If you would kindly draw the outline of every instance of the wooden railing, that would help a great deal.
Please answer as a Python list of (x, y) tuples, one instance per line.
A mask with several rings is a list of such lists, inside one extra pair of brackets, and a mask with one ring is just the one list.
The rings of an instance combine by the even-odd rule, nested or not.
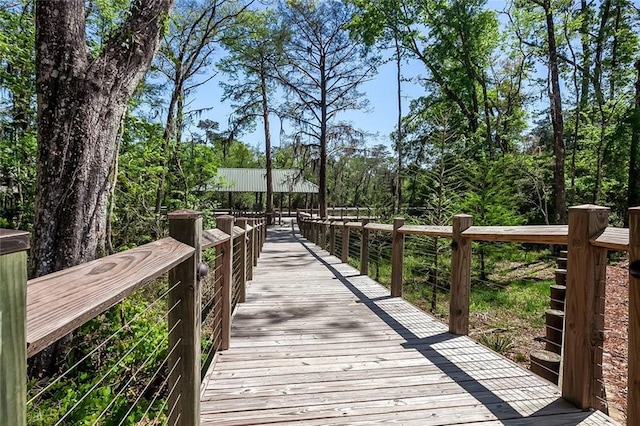
[[(129, 250), (28, 281), (26, 277), (28, 234), (24, 232), (0, 230), (0, 378), (0, 425), (25, 426), (27, 405), (26, 372), (27, 358), (31, 357), (166, 273), (169, 277), (168, 302), (168, 347), (172, 348), (168, 356), (168, 405), (171, 409), (168, 424), (199, 425), (199, 406), (203, 372), (211, 363), (216, 352), (229, 348), (231, 318), (236, 304), (244, 301), (245, 284), (250, 279), (266, 236), (266, 226), (263, 219), (246, 218), (236, 219), (230, 216), (216, 217), (217, 229), (202, 231), (202, 216), (200, 212), (184, 210), (169, 214), (169, 237)], [(202, 251), (215, 249), (215, 263), (212, 288), (206, 300), (202, 300), (201, 282), (209, 269), (202, 261)], [(215, 320), (211, 322), (212, 348), (205, 363), (201, 363), (201, 337), (203, 318), (213, 314)], [(234, 275), (233, 264), (237, 265)]]
[(607, 227), (609, 208), (590, 205), (570, 207), (568, 226), (474, 226), (470, 215), (455, 215), (451, 226), (427, 226), (405, 225), (403, 218), (395, 218), (393, 224), (372, 223), (367, 220), (353, 221), (336, 218), (322, 219), (305, 212), (298, 212), (298, 225), (303, 236), (333, 254), (337, 254), (336, 235), (342, 234), (340, 252), (341, 262), (347, 262), (349, 254), (349, 229), (360, 230), (360, 251), (359, 268), (362, 275), (367, 273), (369, 252), (368, 247), (369, 233), (373, 231), (391, 234), (392, 238), (390, 294), (397, 297), (402, 297), (404, 236), (409, 235), (424, 235), (451, 239), (452, 258), (451, 263), (449, 315), (449, 329), (451, 333), (466, 335), (469, 331), (469, 312), (472, 266), (472, 241), (509, 242), (567, 245), (568, 250), (565, 313), (560, 384), (562, 396), (582, 409), (601, 408), (602, 382), (602, 360), (607, 250), (629, 252), (629, 317), (628, 388), (627, 416), (629, 425), (640, 425), (640, 208), (629, 209), (630, 228)]

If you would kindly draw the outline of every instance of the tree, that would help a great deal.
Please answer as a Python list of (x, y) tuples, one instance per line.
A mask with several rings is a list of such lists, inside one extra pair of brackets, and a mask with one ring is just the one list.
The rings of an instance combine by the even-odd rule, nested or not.
[[(107, 201), (111, 165), (116, 154), (115, 143), (121, 120), (131, 96), (149, 66), (159, 44), (161, 35), (172, 4), (172, 0), (134, 0), (100, 50), (93, 52), (88, 51), (85, 21), (85, 2), (81, 0), (58, 2), (39, 0), (36, 4), (36, 91), (38, 95), (38, 130), (37, 193), (35, 203), (35, 219), (30, 268), (30, 276), (40, 276), (93, 259), (104, 251)], [(50, 370), (55, 357), (43, 355), (38, 370)]]
[(276, 28), (277, 17), (272, 10), (266, 10), (248, 12), (244, 14), (240, 25), (230, 29), (224, 38), (224, 44), (230, 54), (218, 64), (219, 69), (229, 76), (233, 84), (223, 82), (224, 99), (233, 99), (234, 110), (230, 119), (231, 127), (229, 138), (232, 138), (247, 126), (253, 126), (257, 118), (262, 119), (265, 142), (266, 176), (266, 212), (271, 221), (274, 212), (272, 166), (272, 153), (269, 115), (274, 112), (272, 98), (276, 88), (274, 82), (275, 68), (281, 66), (282, 59), (282, 45), (287, 36), (287, 32)]
[(3, 30), (0, 34), (0, 227), (27, 228), (33, 223), (33, 206), (32, 202), (35, 192), (36, 116), (35, 112), (34, 37), (35, 29), (32, 3), (24, 1), (5, 8), (0, 8), (0, 26)]
[[(210, 1), (192, 0), (180, 0), (170, 20), (169, 30), (165, 36), (160, 49), (155, 69), (165, 77), (170, 86), (170, 91), (163, 137), (164, 163), (165, 172), (158, 186), (155, 209), (157, 215), (165, 201), (168, 169), (171, 161), (178, 162), (180, 157), (179, 152), (186, 112), (186, 100), (196, 89), (210, 80), (215, 75), (212, 71), (206, 78), (198, 79), (212, 64), (212, 57), (218, 39), (225, 28), (235, 23), (237, 18), (251, 3), (242, 4), (234, 0), (214, 0)], [(175, 164), (174, 171), (180, 167)]]
[(635, 102), (631, 113), (632, 127), (632, 136), (629, 159), (628, 200), (627, 207), (631, 207), (640, 206), (640, 60), (635, 62), (636, 73), (635, 92)]
[(338, 126), (333, 125), (337, 115), (344, 111), (364, 108), (367, 103), (359, 89), (360, 85), (374, 75), (374, 63), (366, 57), (364, 45), (350, 38), (345, 26), (351, 21), (352, 9), (343, 3), (336, 1), (321, 1), (302, 0), (288, 2), (287, 6), (280, 7), (283, 24), (293, 36), (284, 47), (286, 54), (284, 66), (276, 68), (278, 80), (285, 86), (289, 100), (286, 116), (298, 126), (297, 139), (308, 138), (314, 141), (311, 145), (319, 151), (319, 194), (320, 216), (327, 217), (327, 166), (328, 144), (332, 141), (339, 141), (350, 137), (348, 126), (343, 124)]

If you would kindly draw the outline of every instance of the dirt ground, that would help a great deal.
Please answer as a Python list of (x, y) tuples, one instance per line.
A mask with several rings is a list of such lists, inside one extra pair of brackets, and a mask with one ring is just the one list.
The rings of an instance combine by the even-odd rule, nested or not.
[(610, 416), (624, 424), (626, 417), (627, 394), (628, 336), (628, 262), (621, 262), (618, 266), (607, 266), (607, 279), (605, 313), (605, 335), (603, 365), (603, 374)]

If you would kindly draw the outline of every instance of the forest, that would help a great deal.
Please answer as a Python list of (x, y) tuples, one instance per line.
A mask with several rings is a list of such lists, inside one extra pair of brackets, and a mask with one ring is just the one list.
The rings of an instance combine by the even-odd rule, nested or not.
[[(3, 0), (0, 7), (0, 226), (33, 232), (32, 275), (39, 275), (155, 239), (166, 232), (165, 212), (184, 207), (208, 211), (225, 203), (225, 196), (205, 190), (219, 167), (295, 168), (321, 187), (317, 203), (323, 216), (328, 206), (369, 206), (385, 217), (401, 212), (421, 217), (426, 224), (446, 224), (455, 212), (473, 213), (476, 224), (566, 224), (566, 206), (591, 203), (612, 207), (612, 224), (624, 224), (627, 207), (640, 204), (640, 9), (631, 0), (511, 0), (496, 3), (483, 0), (336, 1), (176, 0), (78, 0), (52, 4), (29, 0)], [(369, 108), (361, 85), (376, 78), (376, 69), (392, 64), (396, 71), (397, 125), (389, 131), (390, 145), (381, 144), (371, 132), (343, 119), (344, 112)], [(221, 81), (223, 99), (209, 99), (209, 107), (194, 108), (194, 101), (213, 77)], [(271, 193), (257, 206), (252, 194), (234, 200), (238, 207), (272, 211), (274, 200)], [(406, 109), (401, 106), (407, 87), (420, 89)], [(231, 115), (216, 116), (216, 102), (233, 105)], [(423, 68), (418, 77), (404, 74), (409, 61)], [(244, 139), (252, 131), (264, 136), (259, 147)], [(271, 134), (280, 126), (280, 144), (272, 147)], [(294, 206), (304, 207), (304, 199), (294, 198)]]
[[(203, 211), (205, 228), (213, 227), (214, 209), (222, 207), (270, 212), (283, 207), (268, 175), (266, 196), (237, 195), (229, 207), (227, 194), (212, 192), (219, 167), (296, 169), (321, 188), (312, 205), (325, 218), (330, 207), (366, 207), (382, 223), (400, 214), (411, 224), (448, 225), (455, 213), (471, 213), (474, 225), (566, 224), (568, 206), (594, 204), (610, 207), (609, 225), (627, 226), (627, 207), (640, 206), (640, 6), (632, 0), (133, 0), (0, 0), (0, 227), (30, 232), (29, 276), (35, 278), (168, 236), (167, 213), (185, 208)], [(93, 377), (103, 369), (117, 377), (118, 357), (127, 358), (135, 348), (124, 350), (125, 343), (145, 344), (129, 358), (162, 363), (164, 347), (167, 282), (159, 281), (81, 327), (59, 347), (29, 360), (30, 424), (52, 424), (53, 418), (85, 425), (111, 413), (123, 424), (166, 413), (154, 404), (158, 391), (144, 412), (110, 386), (98, 386)], [(526, 313), (515, 326), (489, 324), (491, 329), (503, 328), (518, 336), (503, 334), (485, 344), (524, 363), (527, 356), (510, 349), (520, 339), (530, 343), (539, 331), (521, 332), (527, 326), (540, 328), (553, 272), (545, 247), (475, 244), (479, 274), (473, 277), (472, 311), (489, 312), (488, 304), (498, 304), (505, 319), (519, 310)], [(407, 239), (406, 276), (407, 297), (414, 304), (441, 316), (446, 307), (450, 244), (442, 239)], [(371, 111), (370, 94), (365, 90), (383, 68), (393, 70), (394, 125), (383, 136), (348, 119), (351, 113)], [(384, 284), (390, 274), (390, 245), (380, 237), (371, 244), (373, 277)], [(110, 349), (91, 355), (120, 330), (145, 332), (149, 339), (119, 337)], [(41, 379), (78, 360), (78, 372), (43, 386)], [(543, 268), (534, 281), (514, 276), (520, 264)], [(305, 195), (294, 195), (292, 208), (308, 208)], [(211, 97), (210, 84), (219, 84), (221, 98)], [(127, 321), (143, 317), (135, 327)]]

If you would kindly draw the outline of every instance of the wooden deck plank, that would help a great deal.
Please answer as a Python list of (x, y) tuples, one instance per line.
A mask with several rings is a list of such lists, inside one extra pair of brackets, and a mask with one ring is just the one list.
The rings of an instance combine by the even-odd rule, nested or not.
[(397, 423), (422, 425), (439, 424), (516, 425), (539, 424), (616, 424), (600, 413), (583, 412), (561, 399), (558, 388), (466, 337), (449, 334), (445, 325), (399, 298), (390, 298), (388, 290), (303, 239), (295, 238), (287, 231), (272, 231), (254, 273), (254, 279), (248, 286), (247, 301), (239, 306), (233, 321), (230, 349), (220, 353), (202, 394), (201, 424), (247, 425), (252, 424), (301, 424), (308, 425)]

